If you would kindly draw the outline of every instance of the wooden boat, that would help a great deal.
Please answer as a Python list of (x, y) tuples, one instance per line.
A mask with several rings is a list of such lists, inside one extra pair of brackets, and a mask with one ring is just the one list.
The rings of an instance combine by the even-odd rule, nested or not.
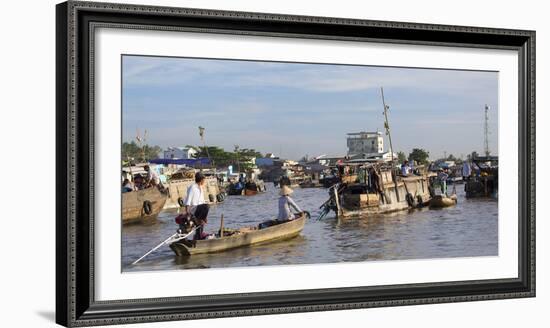
[[(431, 199), (430, 188), (430, 176), (425, 172), (421, 172), (417, 175), (402, 176), (398, 176), (393, 173), (391, 167), (382, 167), (381, 165), (369, 164), (360, 166), (357, 170), (364, 170), (364, 182), (347, 183), (337, 184), (329, 188), (329, 199), (321, 207), (323, 211), (322, 217), (332, 209), (339, 218), (352, 217), (362, 217), (389, 213), (422, 207), (429, 204)], [(424, 169), (422, 166), (417, 169)]]
[(247, 196), (255, 195), (259, 193), (262, 193), (266, 191), (266, 187), (263, 181), (261, 180), (256, 180), (254, 181), (245, 183), (244, 195)]
[(248, 182), (244, 183), (244, 187), (242, 183), (230, 184), (227, 190), (227, 195), (241, 195), (250, 196), (265, 192), (266, 190), (266, 186), (262, 180), (254, 180), (256, 181)]
[(141, 223), (147, 221), (155, 220), (163, 208), (167, 199), (167, 195), (155, 187), (154, 187), (141, 190), (122, 193), (122, 224)]
[(246, 196), (250, 196), (255, 195), (259, 192), (257, 190), (247, 189), (244, 190), (244, 195)]
[(435, 195), (430, 201), (430, 207), (435, 208), (442, 208), (456, 205), (457, 203), (457, 197), (455, 194), (448, 197), (444, 195)]
[(210, 239), (193, 241), (187, 240), (183, 240), (170, 244), (170, 248), (175, 252), (177, 256), (186, 256), (209, 253), (220, 252), (236, 248), (289, 239), (298, 235), (302, 230), (306, 221), (306, 215), (302, 214), (301, 216), (293, 220), (261, 229), (257, 227), (247, 227), (237, 230), (234, 234), (225, 237)]
[(301, 177), (293, 177), (291, 178), (287, 176), (284, 176), (279, 179), (277, 184), (280, 186), (278, 187), (287, 186), (291, 188), (295, 188), (299, 187), (299, 184), (304, 181), (303, 180)]
[(299, 184), (300, 188), (319, 188), (323, 186), (318, 182), (320, 181), (313, 180), (310, 180), (303, 182)]
[(486, 156), (484, 157), (477, 157), (472, 160), (472, 167), (475, 167), (474, 172), (477, 171), (477, 174), (475, 173), (468, 177), (465, 183), (465, 188), (466, 198), (485, 198), (485, 197), (498, 199), (498, 182), (499, 178), (498, 173), (498, 157), (494, 156)]
[[(182, 178), (180, 179), (172, 179), (165, 183), (165, 187), (169, 190), (168, 199), (164, 207), (165, 209), (170, 208), (176, 208), (184, 206), (184, 201), (187, 195), (187, 191), (190, 186), (195, 183), (194, 178)], [(216, 178), (212, 176), (206, 176), (206, 184), (204, 187), (204, 194), (205, 202), (209, 204), (214, 204), (223, 202), (225, 198), (225, 194), (221, 191)]]
[(243, 195), (244, 190), (244, 186), (241, 184), (230, 183), (227, 188), (227, 194), (231, 196), (238, 195)]

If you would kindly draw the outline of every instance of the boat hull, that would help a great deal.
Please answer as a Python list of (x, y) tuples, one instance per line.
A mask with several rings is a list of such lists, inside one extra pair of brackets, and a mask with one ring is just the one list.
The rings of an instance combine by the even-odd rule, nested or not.
[[(165, 209), (182, 207), (185, 199), (187, 195), (187, 191), (190, 186), (195, 183), (194, 179), (179, 179), (175, 180), (172, 180), (166, 183), (165, 186), (169, 191), (169, 196), (166, 202), (164, 207)], [(216, 177), (206, 177), (206, 183), (204, 187), (204, 199), (206, 203), (211, 204), (215, 204), (223, 201), (223, 197), (220, 197), (221, 192)]]
[[(403, 177), (395, 184), (391, 175), (384, 176), (384, 195), (380, 194), (342, 194), (340, 208), (333, 208), (339, 218), (360, 217), (375, 215), (387, 214), (426, 206), (430, 204), (431, 196), (430, 197), (428, 178), (425, 176), (419, 176)], [(407, 194), (412, 195), (412, 199), (407, 200)]]
[(250, 196), (258, 194), (258, 191), (256, 190), (245, 189), (244, 191), (244, 195), (246, 196)]
[(448, 207), (456, 205), (457, 201), (456, 195), (451, 195), (453, 196), (448, 197), (441, 195), (436, 195), (431, 199), (430, 203), (430, 207), (435, 208), (441, 208)]
[(498, 177), (490, 176), (484, 176), (480, 177), (471, 177), (465, 184), (465, 188), (466, 198), (498, 198)]
[(199, 254), (213, 253), (220, 252), (232, 249), (283, 240), (292, 238), (300, 234), (305, 224), (306, 219), (305, 215), (291, 221), (261, 229), (251, 230), (247, 232), (238, 233), (228, 237), (194, 241), (182, 241), (171, 244), (170, 248), (175, 252), (177, 256), (187, 256)]
[(320, 188), (323, 186), (317, 181), (312, 181), (310, 182), (306, 182), (299, 184), (299, 187), (302, 188)]
[[(143, 190), (128, 192), (122, 194), (122, 223), (125, 224), (142, 223), (155, 220), (163, 208), (168, 196), (161, 192), (156, 188), (149, 188)], [(146, 201), (148, 203), (150, 210), (147, 214), (146, 205)]]
[(227, 189), (227, 194), (230, 195), (237, 195), (252, 196), (266, 191), (266, 187), (263, 181), (262, 180), (258, 180), (252, 183), (246, 183), (244, 187), (240, 188), (237, 188), (236, 185), (230, 185)]

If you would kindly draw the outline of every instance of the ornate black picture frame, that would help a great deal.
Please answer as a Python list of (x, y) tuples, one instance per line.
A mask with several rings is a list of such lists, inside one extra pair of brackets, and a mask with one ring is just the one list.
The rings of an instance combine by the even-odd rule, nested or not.
[[(57, 209), (56, 248), (56, 322), (65, 326), (83, 326), (268, 314), (466, 301), (527, 297), (535, 297), (535, 32), (531, 31), (333, 18), (251, 13), (70, 1), (57, 5), (56, 109), (57, 136), (56, 205)], [(514, 279), (496, 279), (381, 286), (361, 286), (342, 288), (249, 293), (151, 299), (133, 299), (110, 301), (97, 301), (94, 296), (94, 130), (93, 73), (94, 58), (93, 39), (96, 26), (118, 26), (137, 29), (181, 31), (191, 30), (206, 33), (217, 33), (372, 42), (514, 50), (519, 54), (519, 101), (518, 105), (519, 129), (519, 171), (518, 202), (519, 277)]]

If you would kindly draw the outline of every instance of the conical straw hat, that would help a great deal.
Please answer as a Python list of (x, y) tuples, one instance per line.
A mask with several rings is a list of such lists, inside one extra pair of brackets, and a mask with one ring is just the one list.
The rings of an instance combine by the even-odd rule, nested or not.
[(286, 186), (281, 187), (280, 195), (289, 195), (294, 192), (293, 191), (290, 187), (289, 187), (285, 185)]

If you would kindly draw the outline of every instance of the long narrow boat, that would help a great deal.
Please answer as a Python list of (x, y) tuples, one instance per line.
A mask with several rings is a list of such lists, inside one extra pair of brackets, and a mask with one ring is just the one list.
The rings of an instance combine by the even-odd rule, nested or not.
[(289, 239), (298, 235), (302, 230), (306, 221), (306, 215), (303, 214), (299, 217), (290, 221), (260, 229), (257, 227), (248, 227), (239, 229), (236, 233), (226, 237), (193, 241), (187, 240), (183, 240), (170, 244), (170, 248), (179, 256), (188, 256), (198, 254), (220, 252), (236, 248), (250, 246), (258, 244)]

